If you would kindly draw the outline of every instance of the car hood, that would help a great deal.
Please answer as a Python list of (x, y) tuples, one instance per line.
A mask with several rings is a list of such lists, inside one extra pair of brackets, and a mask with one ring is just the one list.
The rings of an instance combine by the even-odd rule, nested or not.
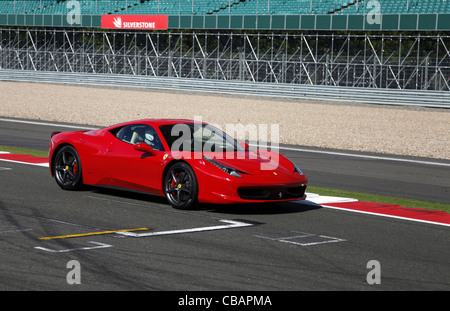
[(292, 163), (279, 153), (267, 151), (263, 153), (261, 152), (257, 153), (253, 151), (247, 151), (243, 152), (217, 153), (214, 152), (210, 153), (205, 153), (202, 155), (206, 158), (212, 159), (222, 164), (235, 169), (244, 173), (251, 174), (265, 175), (272, 176), (274, 171), (278, 174), (292, 174), (294, 171), (294, 167)]

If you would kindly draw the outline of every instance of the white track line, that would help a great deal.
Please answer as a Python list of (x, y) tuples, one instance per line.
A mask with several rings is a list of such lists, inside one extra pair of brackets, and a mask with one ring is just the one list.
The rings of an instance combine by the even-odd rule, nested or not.
[(211, 231), (228, 229), (244, 227), (253, 226), (252, 224), (247, 223), (238, 221), (228, 220), (219, 220), (220, 222), (227, 223), (226, 225), (221, 225), (205, 227), (186, 229), (175, 230), (155, 232), (145, 233), (123, 232), (115, 232), (117, 234), (129, 237), (138, 237), (136, 238), (145, 237), (180, 234), (191, 233), (207, 231)]
[[(437, 162), (433, 161), (414, 160), (380, 156), (374, 156), (358, 154), (354, 154), (342, 152), (325, 151), (321, 150), (315, 150), (302, 148), (282, 147), (278, 147), (278, 149), (283, 150), (288, 150), (302, 152), (333, 155), (340, 156), (360, 158), (367, 159), (381, 160), (392, 161), (412, 163), (441, 166), (450, 167), (450, 163)], [(248, 144), (251, 146), (257, 147), (260, 145), (254, 144)], [(262, 145), (263, 148), (267, 148), (268, 146)]]
[(323, 208), (332, 209), (349, 212), (356, 213), (371, 215), (384, 217), (403, 220), (411, 221), (429, 224), (444, 226), (450, 227), (450, 224), (438, 222), (419, 219), (407, 217), (405, 216), (399, 216), (380, 213), (371, 212), (358, 210), (351, 209), (347, 209), (344, 207), (337, 207), (325, 205), (321, 205)]
[[(439, 166), (450, 167), (450, 163), (431, 161), (415, 160), (381, 156), (372, 156), (368, 155), (356, 154), (341, 152), (334, 152), (330, 151), (316, 150), (302, 148), (282, 147), (277, 148), (283, 150), (287, 150), (312, 153), (333, 155), (340, 156), (368, 159), (403, 162)], [(94, 130), (99, 128), (81, 126), (60, 124), (48, 122), (44, 122), (30, 121), (10, 119), (4, 118), (0, 118), (0, 121), (15, 123), (19, 123), (28, 124), (48, 126), (59, 127), (71, 128), (83, 130)], [(257, 146), (259, 145), (253, 144), (248, 144), (251, 146)], [(267, 145), (262, 145), (261, 147), (267, 148)]]
[(8, 119), (4, 118), (0, 118), (0, 121), (14, 123), (30, 124), (35, 125), (51, 126), (56, 127), (72, 128), (76, 129), (89, 130), (94, 130), (99, 128), (73, 125), (60, 124), (47, 122), (30, 121), (22, 120)]
[(48, 163), (34, 163), (19, 161), (4, 159), (0, 159), (0, 161), (2, 161), (6, 162), (22, 164), (29, 165), (45, 167), (47, 167), (48, 169), (49, 165)]

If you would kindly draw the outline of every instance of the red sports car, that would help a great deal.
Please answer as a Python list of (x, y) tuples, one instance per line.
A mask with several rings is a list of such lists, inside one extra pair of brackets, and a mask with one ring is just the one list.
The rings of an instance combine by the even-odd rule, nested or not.
[(51, 174), (62, 189), (71, 190), (78, 188), (84, 184), (89, 185), (116, 187), (140, 191), (166, 197), (169, 203), (175, 208), (186, 209), (192, 208), (198, 203), (244, 203), (285, 201), (304, 199), (308, 179), (297, 166), (277, 152), (262, 150), (250, 150), (247, 144), (238, 142), (220, 130), (205, 123), (183, 120), (161, 120), (143, 120), (128, 122), (96, 130), (71, 132), (54, 132), (50, 141), (49, 158)]

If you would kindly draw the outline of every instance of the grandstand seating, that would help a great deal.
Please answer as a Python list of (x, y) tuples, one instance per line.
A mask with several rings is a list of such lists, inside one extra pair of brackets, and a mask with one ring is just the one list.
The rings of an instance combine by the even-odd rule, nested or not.
[[(365, 14), (372, 10), (363, 0), (247, 0), (78, 0), (81, 5), (81, 14), (156, 14), (179, 15), (261, 15), (271, 14), (280, 15), (321, 14)], [(411, 14), (450, 13), (450, 0), (378, 0), (380, 4), (381, 14)], [(0, 14), (66, 14), (69, 10), (67, 6), (69, 0), (0, 0)]]

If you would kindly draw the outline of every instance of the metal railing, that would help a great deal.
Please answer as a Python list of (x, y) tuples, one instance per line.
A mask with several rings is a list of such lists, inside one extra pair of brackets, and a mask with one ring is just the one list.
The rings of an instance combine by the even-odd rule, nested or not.
[(440, 91), (385, 89), (314, 85), (308, 85), (238, 81), (234, 81), (164, 77), (141, 76), (121, 74), (78, 73), (64, 72), (47, 72), (28, 70), (4, 70), (0, 71), (0, 81), (13, 81), (64, 84), (91, 85), (113, 87), (129, 87), (153, 89), (200, 92), (281, 98), (351, 102), (390, 105), (412, 106), (442, 108), (450, 108), (450, 92)]

